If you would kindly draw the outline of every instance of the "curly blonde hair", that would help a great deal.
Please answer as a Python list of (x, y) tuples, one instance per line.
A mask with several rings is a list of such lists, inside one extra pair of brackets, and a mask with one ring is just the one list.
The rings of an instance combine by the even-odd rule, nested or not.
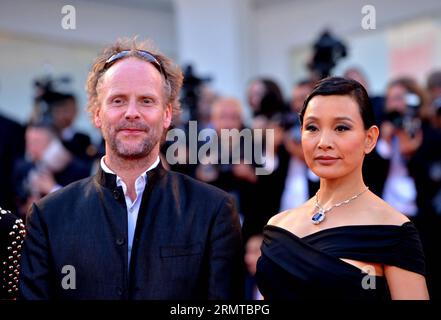
[(183, 81), (182, 69), (169, 58), (163, 54), (156, 48), (151, 40), (147, 40), (140, 42), (135, 38), (123, 38), (119, 39), (113, 44), (105, 48), (101, 54), (96, 58), (89, 73), (86, 85), (86, 89), (88, 96), (88, 101), (87, 110), (92, 118), (99, 107), (98, 90), (103, 75), (110, 67), (106, 65), (106, 61), (111, 57), (121, 51), (133, 51), (121, 59), (129, 57), (137, 57), (143, 59), (135, 52), (138, 50), (148, 51), (158, 60), (165, 74), (163, 77), (167, 104), (171, 104), (174, 118), (180, 114), (180, 106), (179, 95)]

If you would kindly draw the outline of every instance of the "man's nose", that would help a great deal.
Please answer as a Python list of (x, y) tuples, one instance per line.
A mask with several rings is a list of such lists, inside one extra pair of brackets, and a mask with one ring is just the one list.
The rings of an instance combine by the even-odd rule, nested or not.
[(131, 100), (130, 100), (127, 107), (125, 114), (125, 118), (128, 119), (135, 119), (140, 117), (139, 108), (139, 107), (136, 102), (137, 101)]

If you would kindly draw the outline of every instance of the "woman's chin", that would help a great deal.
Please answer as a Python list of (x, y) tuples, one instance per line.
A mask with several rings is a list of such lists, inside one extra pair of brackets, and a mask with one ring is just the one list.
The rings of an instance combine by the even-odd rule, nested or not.
[(343, 175), (334, 168), (318, 168), (320, 169), (315, 169), (311, 171), (320, 178), (323, 179), (331, 179), (329, 180), (341, 178)]

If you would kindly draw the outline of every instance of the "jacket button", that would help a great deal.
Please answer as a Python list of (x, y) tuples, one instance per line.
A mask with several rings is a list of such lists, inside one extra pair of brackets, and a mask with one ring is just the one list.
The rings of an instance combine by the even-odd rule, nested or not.
[(118, 189), (114, 189), (116, 190), (113, 190), (113, 195), (116, 200), (118, 200), (120, 196), (120, 193)]
[(122, 296), (123, 292), (122, 288), (121, 287), (117, 287), (117, 291), (116, 289), (117, 293), (117, 295), (120, 296)]
[(123, 238), (117, 238), (116, 240), (116, 244), (120, 246), (124, 244), (125, 243), (125, 239)]

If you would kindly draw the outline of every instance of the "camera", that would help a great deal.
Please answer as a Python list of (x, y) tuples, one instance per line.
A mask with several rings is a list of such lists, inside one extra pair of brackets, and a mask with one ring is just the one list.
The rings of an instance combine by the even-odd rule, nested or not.
[(386, 114), (386, 120), (391, 122), (395, 128), (404, 130), (412, 139), (421, 128), (421, 121), (418, 115), (418, 111), (421, 104), (421, 100), (419, 96), (413, 93), (407, 93), (405, 97), (406, 105), (406, 109), (405, 113), (400, 112), (395, 110), (390, 112)]
[(320, 79), (326, 77), (330, 75), (331, 71), (337, 63), (340, 58), (346, 57), (347, 53), (347, 49), (344, 43), (337, 38), (333, 36), (329, 30), (325, 30), (320, 36), (318, 40), (314, 45), (314, 52), (312, 60), (308, 65), (309, 69), (317, 74)]
[(184, 79), (183, 81), (181, 102), (184, 110), (188, 111), (188, 119), (184, 119), (187, 121), (193, 120), (197, 120), (197, 107), (199, 103), (200, 90), (202, 85), (211, 81), (212, 79), (209, 77), (200, 77), (195, 75), (194, 70), (191, 64), (190, 64), (185, 67), (184, 72)]

